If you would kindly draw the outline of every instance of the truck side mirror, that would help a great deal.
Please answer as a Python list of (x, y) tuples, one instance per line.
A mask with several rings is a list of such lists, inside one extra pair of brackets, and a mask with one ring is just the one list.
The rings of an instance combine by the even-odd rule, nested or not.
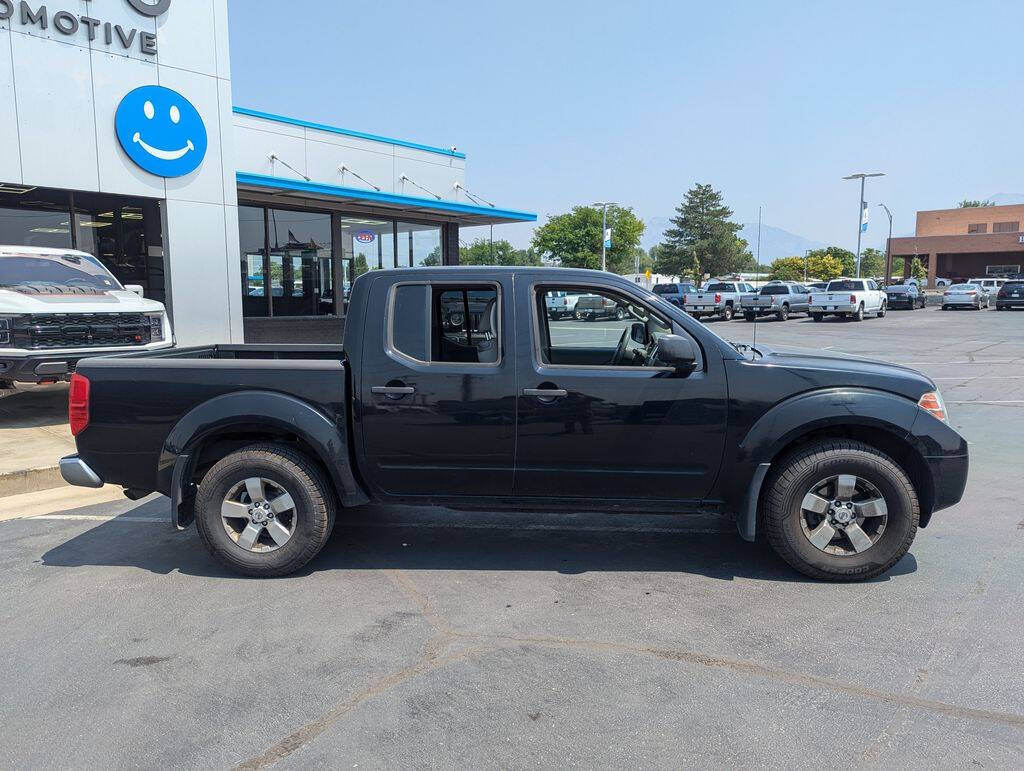
[(144, 296), (144, 287), (140, 285), (134, 284), (128, 284), (124, 286), (125, 290), (135, 294), (141, 298), (145, 297)]
[(682, 336), (674, 335), (666, 335), (659, 338), (658, 343), (658, 360), (682, 373), (689, 374), (693, 372), (696, 367), (696, 351), (690, 339)]

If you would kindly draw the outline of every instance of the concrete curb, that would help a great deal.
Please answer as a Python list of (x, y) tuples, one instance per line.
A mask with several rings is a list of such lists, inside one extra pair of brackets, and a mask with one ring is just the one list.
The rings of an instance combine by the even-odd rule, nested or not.
[(49, 467), (14, 471), (0, 474), (0, 497), (4, 497), (47, 490), (66, 486), (57, 465)]

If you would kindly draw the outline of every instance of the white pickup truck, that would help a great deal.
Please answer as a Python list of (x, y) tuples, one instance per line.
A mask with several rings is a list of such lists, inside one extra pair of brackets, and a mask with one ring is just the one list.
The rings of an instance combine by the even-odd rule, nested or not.
[(705, 316), (718, 316), (724, 320), (731, 320), (740, 307), (741, 296), (746, 293), (753, 293), (757, 291), (750, 283), (727, 281), (712, 281), (706, 285), (704, 289), (698, 292), (685, 295), (683, 299), (683, 308), (691, 317), (698, 318)]
[(858, 321), (862, 321), (868, 313), (874, 313), (880, 318), (885, 316), (887, 305), (886, 295), (873, 280), (840, 278), (829, 282), (826, 290), (811, 295), (810, 312), (814, 322), (820, 322), (826, 315), (833, 315)]

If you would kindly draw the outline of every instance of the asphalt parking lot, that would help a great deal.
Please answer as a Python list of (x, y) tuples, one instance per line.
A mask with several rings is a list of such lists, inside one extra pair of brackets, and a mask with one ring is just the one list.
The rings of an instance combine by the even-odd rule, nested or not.
[[(367, 508), (346, 514), (326, 551), (299, 575), (269, 582), (230, 577), (203, 551), (195, 531), (175, 535), (166, 524), (166, 501), (120, 502), (0, 523), (4, 600), (0, 607), (4, 654), (0, 659), (0, 767), (303, 767), (754, 766), (1019, 767), (1024, 756), (1024, 511), (1018, 503), (1024, 491), (1024, 313), (943, 312), (931, 308), (858, 323), (764, 320), (755, 325), (758, 343), (824, 348), (908, 364), (934, 377), (946, 398), (954, 425), (971, 441), (972, 471), (964, 503), (938, 515), (891, 574), (867, 584), (833, 585), (807, 580), (789, 570), (766, 546), (745, 544), (719, 521), (598, 516), (585, 513), (515, 516)], [(755, 324), (708, 322), (720, 335), (751, 343)]]

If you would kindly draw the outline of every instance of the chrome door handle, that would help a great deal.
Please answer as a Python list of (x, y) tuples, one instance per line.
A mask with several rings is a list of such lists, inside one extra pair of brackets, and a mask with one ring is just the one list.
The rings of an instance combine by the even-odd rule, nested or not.
[(370, 389), (373, 394), (377, 394), (391, 396), (400, 396), (415, 394), (415, 388), (410, 386), (377, 386)]
[(547, 398), (550, 399), (568, 397), (568, 392), (564, 389), (528, 389), (523, 389), (523, 395), (529, 397)]

